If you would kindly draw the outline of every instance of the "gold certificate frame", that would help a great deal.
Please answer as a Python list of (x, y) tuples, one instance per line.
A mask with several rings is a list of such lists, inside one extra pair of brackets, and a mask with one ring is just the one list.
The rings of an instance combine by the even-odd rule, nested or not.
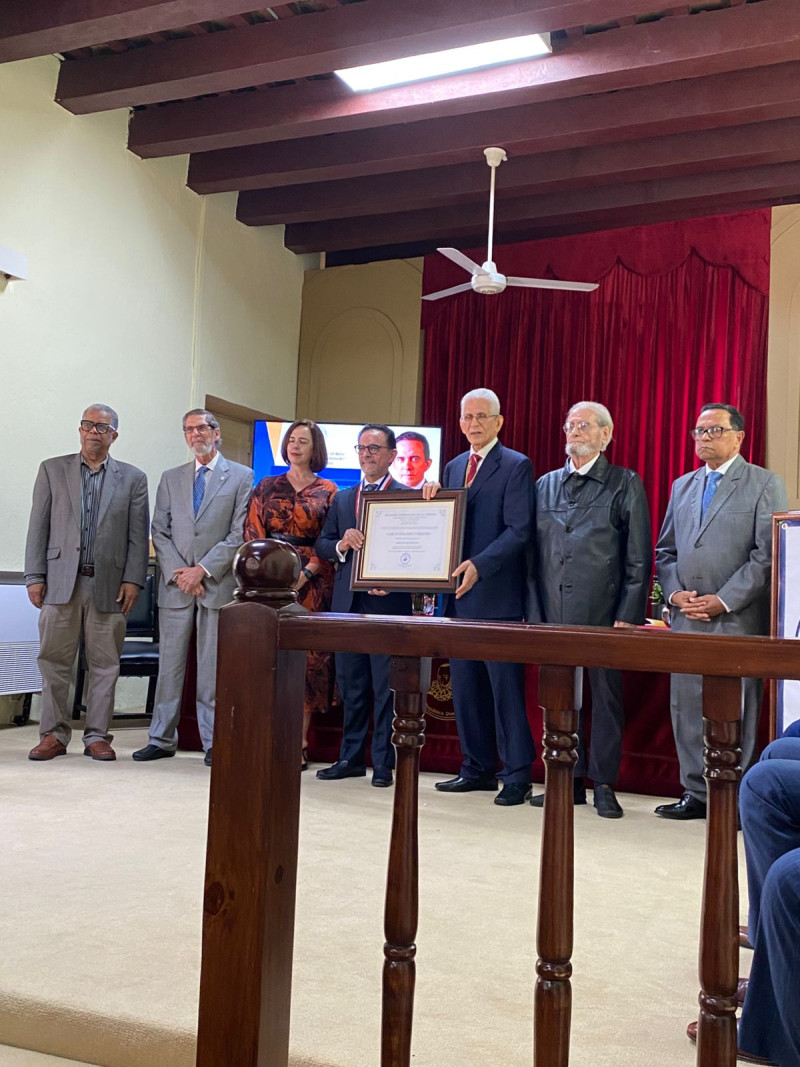
[(355, 552), (350, 587), (354, 592), (378, 588), (389, 591), (426, 592), (455, 592), (459, 580), (452, 578), (452, 573), (461, 561), (466, 510), (466, 489), (439, 490), (434, 500), (423, 500), (421, 491), (361, 493), (357, 527), (364, 533), (364, 545)]

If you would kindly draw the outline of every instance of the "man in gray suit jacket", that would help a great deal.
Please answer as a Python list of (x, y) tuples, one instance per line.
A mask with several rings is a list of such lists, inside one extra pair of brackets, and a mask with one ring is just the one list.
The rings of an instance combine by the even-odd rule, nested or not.
[[(657, 575), (671, 610), (671, 628), (685, 633), (768, 634), (771, 578), (772, 513), (788, 509), (787, 496), (782, 480), (772, 472), (746, 462), (739, 454), (744, 435), (744, 421), (739, 411), (728, 404), (705, 404), (693, 431), (696, 453), (705, 466), (676, 480), (656, 548)], [(706, 789), (703, 773), (702, 677), (673, 674), (671, 682), (671, 715), (685, 793), (678, 803), (658, 806), (655, 813), (663, 817), (684, 820), (706, 816)], [(748, 678), (742, 681), (742, 765), (746, 770), (754, 760), (762, 689), (762, 681)]]
[(42, 687), (41, 741), (28, 753), (31, 760), (44, 761), (66, 753), (71, 734), (67, 703), (72, 670), (82, 636), (88, 665), (87, 709), (83, 739), (85, 754), (103, 762), (116, 759), (109, 732), (127, 616), (145, 582), (148, 554), (148, 500), (146, 476), (137, 468), (110, 458), (109, 449), (118, 435), (118, 415), (106, 405), (95, 404), (85, 410), (79, 428), (81, 452), (45, 460), (40, 466), (35, 485), (25, 553), (25, 577), (29, 599), (41, 612), (39, 620)]
[(196, 616), (197, 648), (197, 718), (207, 766), (211, 763), (215, 698), (218, 617), (220, 608), (233, 599), (234, 583), (232, 564), (236, 550), (243, 542), (244, 522), (254, 474), (247, 466), (227, 461), (219, 451), (220, 431), (216, 418), (205, 409), (193, 409), (183, 417), (183, 431), (195, 459), (163, 473), (158, 489), (152, 525), (152, 536), (160, 566), (159, 603), (159, 672), (148, 745), (132, 754), (137, 763), (174, 756), (177, 745), (177, 730), (188, 649)]

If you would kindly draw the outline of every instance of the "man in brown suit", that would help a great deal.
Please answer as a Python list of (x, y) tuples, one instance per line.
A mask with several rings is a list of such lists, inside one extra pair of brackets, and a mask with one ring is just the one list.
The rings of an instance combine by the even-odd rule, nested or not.
[(147, 569), (149, 517), (146, 475), (134, 466), (111, 459), (108, 451), (118, 435), (118, 415), (106, 405), (94, 404), (85, 410), (79, 428), (81, 452), (45, 460), (40, 466), (35, 485), (25, 553), (25, 578), (30, 601), (41, 610), (39, 665), (42, 677), (42, 708), (39, 744), (30, 751), (29, 758), (40, 762), (65, 754), (71, 735), (67, 701), (72, 670), (82, 636), (85, 644), (89, 678), (83, 752), (95, 760), (115, 760), (109, 731), (127, 616), (144, 584)]

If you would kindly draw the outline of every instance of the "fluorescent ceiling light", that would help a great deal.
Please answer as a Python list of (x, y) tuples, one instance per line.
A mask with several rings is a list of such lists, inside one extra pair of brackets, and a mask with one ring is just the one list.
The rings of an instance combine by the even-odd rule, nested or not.
[(411, 82), (427, 80), (444, 75), (472, 70), (548, 54), (550, 50), (549, 35), (532, 34), (524, 36), (466, 46), (426, 54), (334, 71), (354, 91), (366, 91)]

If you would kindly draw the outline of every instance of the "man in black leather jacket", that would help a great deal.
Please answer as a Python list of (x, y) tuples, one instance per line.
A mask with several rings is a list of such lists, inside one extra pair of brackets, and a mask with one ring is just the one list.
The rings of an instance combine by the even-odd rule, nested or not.
[[(583, 400), (569, 409), (564, 426), (567, 458), (565, 466), (544, 475), (536, 483), (536, 520), (533, 604), (538, 604), (540, 622), (621, 627), (643, 624), (650, 589), (653, 549), (648, 503), (641, 480), (634, 471), (609, 463), (604, 454), (613, 434), (612, 416), (602, 404)], [(618, 818), (624, 815), (613, 790), (619, 771), (624, 716), (621, 675), (616, 669), (588, 669), (592, 698), (592, 737), (588, 759), (580, 719), (578, 761), (575, 768), (574, 803), (586, 803), (584, 774), (594, 782), (594, 806), (601, 817)], [(531, 804), (541, 807), (543, 796), (532, 797)]]

